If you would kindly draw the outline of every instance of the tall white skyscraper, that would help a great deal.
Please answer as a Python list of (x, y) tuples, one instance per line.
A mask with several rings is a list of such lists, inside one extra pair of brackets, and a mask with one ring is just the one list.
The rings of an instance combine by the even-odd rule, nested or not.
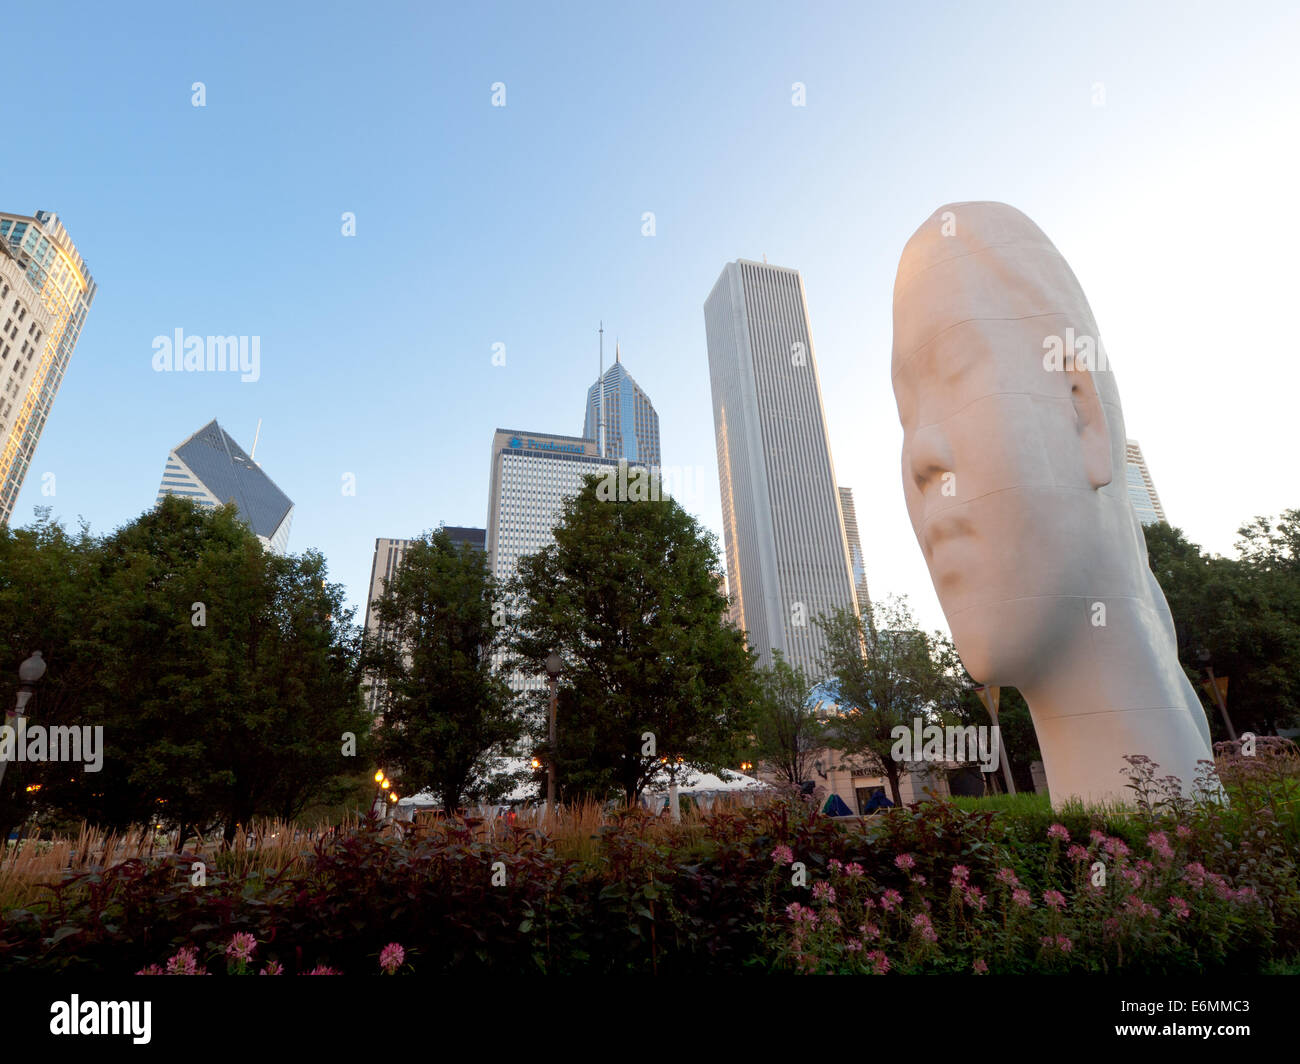
[(865, 610), (869, 603), (869, 597), (864, 554), (862, 549), (852, 489), (839, 485), (838, 491), (844, 523), (844, 530), (850, 558), (852, 578), (859, 610)]
[(857, 609), (844, 523), (830, 449), (802, 281), (798, 271), (740, 259), (725, 266), (704, 306), (729, 584), (733, 613), (764, 665), (776, 648), (816, 679), (822, 676), (823, 634), (814, 621), (838, 608)]
[(1126, 474), (1128, 494), (1139, 520), (1143, 525), (1159, 523), (1167, 520), (1141, 449), (1137, 441), (1130, 439), (1126, 441)]
[(627, 371), (621, 360), (621, 352), (616, 344), (615, 362), (588, 391), (584, 421), (583, 436), (600, 442), (598, 432), (601, 421), (601, 386), (603, 381), (603, 401), (605, 432), (604, 456), (608, 458), (626, 458), (630, 464), (637, 463), (653, 467), (661, 465), (658, 415), (648, 396)]
[(0, 212), (0, 524), (7, 524), (89, 309), (98, 288), (57, 215), (39, 210), (33, 217)]
[(156, 501), (168, 495), (192, 498), (201, 506), (209, 509), (234, 501), (241, 517), (268, 550), (282, 554), (286, 551), (293, 513), (293, 503), (214, 419), (178, 445), (168, 456)]

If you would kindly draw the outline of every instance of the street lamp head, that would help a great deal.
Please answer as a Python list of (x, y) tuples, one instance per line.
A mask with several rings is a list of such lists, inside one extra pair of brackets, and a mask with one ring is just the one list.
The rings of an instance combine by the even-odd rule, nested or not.
[(34, 684), (40, 681), (46, 672), (47, 666), (43, 659), (42, 652), (37, 650), (19, 666), (19, 679), (24, 684)]
[(547, 657), (545, 661), (545, 668), (548, 675), (552, 680), (559, 676), (562, 666), (562, 658), (558, 653), (552, 652)]

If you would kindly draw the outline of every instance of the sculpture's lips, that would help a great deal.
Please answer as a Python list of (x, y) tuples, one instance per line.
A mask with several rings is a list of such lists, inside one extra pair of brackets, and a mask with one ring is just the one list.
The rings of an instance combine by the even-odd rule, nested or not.
[(927, 559), (932, 560), (936, 548), (942, 543), (972, 535), (973, 528), (969, 521), (959, 515), (944, 515), (933, 519), (925, 527), (922, 538), (922, 545)]

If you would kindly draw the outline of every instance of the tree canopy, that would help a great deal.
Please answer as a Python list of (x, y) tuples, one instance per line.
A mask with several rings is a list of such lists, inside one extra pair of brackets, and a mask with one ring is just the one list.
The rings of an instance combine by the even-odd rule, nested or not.
[[(618, 792), (631, 804), (650, 783), (687, 769), (721, 772), (735, 768), (747, 738), (754, 688), (753, 661), (743, 634), (726, 621), (727, 600), (721, 591), (716, 540), (672, 499), (621, 501), (603, 491), (600, 478), (592, 476), (566, 504), (550, 545), (522, 561), (509, 595), (517, 610), (513, 643), (517, 667), (537, 676), (552, 650), (562, 656), (556, 753), (560, 791), (567, 797)], [(539, 749), (544, 750), (545, 691), (538, 694), (534, 713)]]

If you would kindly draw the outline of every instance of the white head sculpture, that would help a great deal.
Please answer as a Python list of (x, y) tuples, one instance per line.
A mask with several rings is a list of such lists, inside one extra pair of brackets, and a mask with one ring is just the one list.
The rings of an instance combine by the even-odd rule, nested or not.
[(894, 290), (893, 384), (903, 430), (902, 475), (909, 514), (962, 661), (977, 682), (1018, 687), (1029, 703), (1054, 805), (1072, 798), (1127, 801), (1124, 755), (1145, 753), (1190, 791), (1199, 760), (1211, 758), (1207, 717), (1177, 660), (1173, 623), (1165, 598), (1148, 565), (1144, 536), (1126, 491), (1126, 439), (1118, 390), (1084, 293), (1063, 257), (1030, 218), (1004, 203), (974, 202), (943, 206), (912, 235), (901, 257)]

